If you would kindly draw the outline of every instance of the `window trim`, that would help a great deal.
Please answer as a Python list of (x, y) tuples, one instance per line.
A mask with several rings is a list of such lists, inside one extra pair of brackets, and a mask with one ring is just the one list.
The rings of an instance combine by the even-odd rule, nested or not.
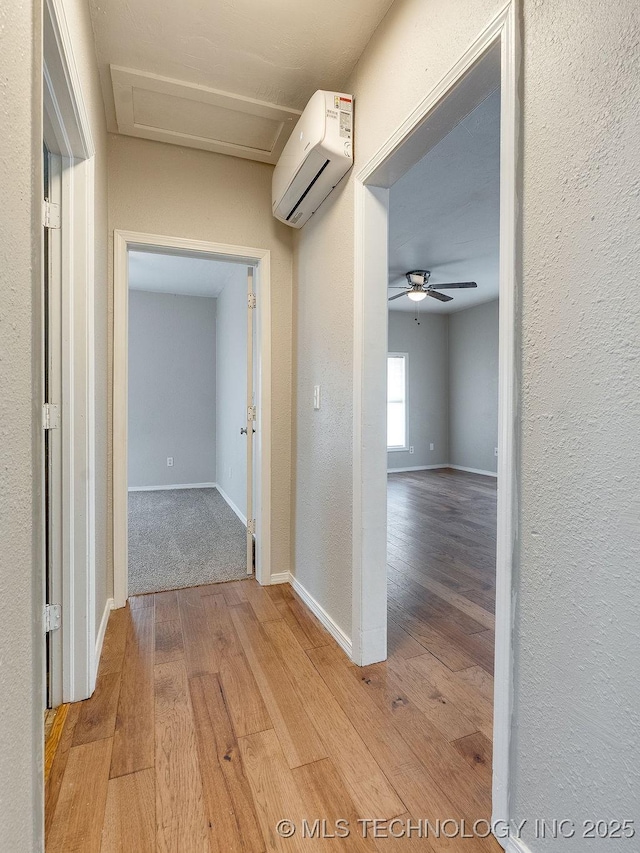
[[(391, 446), (387, 445), (387, 453), (398, 452), (407, 452), (409, 449), (409, 352), (387, 352), (387, 370), (388, 368), (388, 359), (394, 357), (400, 357), (404, 358), (405, 364), (405, 393), (404, 397), (405, 409), (405, 444), (402, 446)], [(388, 380), (387, 382), (387, 418), (388, 416)]]

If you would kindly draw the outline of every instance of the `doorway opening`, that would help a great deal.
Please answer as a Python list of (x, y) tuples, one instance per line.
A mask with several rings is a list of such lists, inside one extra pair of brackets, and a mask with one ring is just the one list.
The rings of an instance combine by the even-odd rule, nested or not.
[(128, 253), (129, 314), (128, 339), (128, 592), (134, 595), (240, 579), (254, 571), (254, 535), (248, 523), (255, 505), (253, 467), (254, 422), (247, 419), (254, 406), (254, 378), (253, 267), (219, 260), (212, 256), (132, 249)]
[[(515, 432), (516, 391), (515, 286), (517, 217), (516, 189), (519, 44), (515, 6), (510, 2), (406, 121), (355, 176), (356, 239), (354, 337), (354, 495), (353, 660), (362, 666), (387, 659), (387, 533), (393, 536), (393, 523), (401, 524), (402, 502), (433, 513), (427, 530), (419, 532), (418, 554), (425, 542), (432, 546), (439, 534), (437, 512), (450, 519), (457, 512), (453, 503), (448, 507), (445, 485), (437, 485), (430, 495), (394, 495), (387, 514), (388, 468), (408, 468), (444, 464), (469, 468), (477, 466), (452, 460), (449, 435), (437, 442), (437, 421), (427, 425), (425, 457), (421, 466), (414, 462), (418, 443), (396, 423), (395, 450), (387, 444), (387, 408), (390, 401), (397, 413), (412, 400), (411, 368), (415, 361), (405, 336), (388, 330), (389, 285), (412, 284), (389, 279), (390, 212), (394, 190), (423, 157), (436, 153), (448, 136), (482, 104), (499, 99), (499, 246), (493, 318), (498, 317), (497, 440), (489, 444), (490, 461), (477, 467), (485, 472), (497, 458), (497, 478), (463, 473), (478, 480), (488, 528), (496, 511), (495, 563), (490, 542), (484, 542), (485, 571), (495, 570), (495, 646), (489, 590), (477, 589), (474, 602), (452, 586), (456, 579), (434, 563), (441, 576), (421, 577), (427, 587), (409, 576), (409, 597), (415, 592), (414, 583), (430, 596), (431, 615), (439, 620), (439, 634), (446, 636), (442, 620), (454, 609), (460, 610), (459, 624), (451, 631), (478, 627), (476, 645), (483, 664), (449, 660), (453, 667), (472, 669), (473, 690), (483, 697), (474, 712), (468, 688), (462, 685), (456, 694), (463, 718), (472, 716), (473, 732), (459, 728), (459, 737), (471, 737), (478, 731), (494, 745), (466, 742), (471, 754), (485, 748), (485, 763), (492, 763), (492, 774), (485, 776), (486, 807), (496, 821), (509, 819), (509, 758), (512, 669), (511, 628), (512, 615), (511, 582), (517, 511)], [(400, 252), (392, 270), (399, 278), (409, 272), (429, 271), (423, 286), (479, 280), (482, 274), (465, 272), (457, 263), (464, 260), (464, 233), (456, 254), (440, 258), (437, 245), (429, 246), (430, 256), (420, 260)], [(444, 646), (434, 655), (434, 641), (425, 658), (422, 643), (405, 630), (406, 657), (423, 657), (424, 685), (435, 680), (443, 697), (457, 681), (446, 672), (458, 672), (443, 664)], [(421, 364), (423, 385), (443, 377), (432, 357)], [(439, 325), (413, 309), (404, 321), (415, 328)], [(404, 665), (395, 624), (390, 624), (389, 648), (399, 654), (398, 668)], [(441, 290), (462, 306), (466, 297), (480, 288)], [(397, 381), (389, 401), (386, 381), (390, 353)], [(447, 483), (462, 482), (462, 472), (446, 468)], [(497, 484), (497, 507), (492, 511), (492, 491)], [(440, 720), (444, 726), (456, 722), (453, 714)], [(436, 305), (446, 303), (427, 294), (423, 298)], [(488, 671), (493, 663), (496, 670), (493, 685)], [(432, 329), (431, 344), (443, 330)], [(485, 712), (493, 707), (493, 723)], [(415, 471), (406, 479), (419, 479)], [(439, 222), (432, 223), (437, 237)], [(434, 481), (445, 473), (434, 472)]]
[(255, 571), (257, 581), (270, 584), (270, 386), (269, 251), (118, 231), (114, 234), (114, 605), (123, 607), (129, 595), (194, 586), (245, 577)]

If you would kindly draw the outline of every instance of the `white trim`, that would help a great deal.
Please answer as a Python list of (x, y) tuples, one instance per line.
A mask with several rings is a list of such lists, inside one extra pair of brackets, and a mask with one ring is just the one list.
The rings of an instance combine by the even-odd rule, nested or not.
[(512, 577), (517, 545), (517, 466), (516, 427), (518, 391), (516, 321), (516, 296), (519, 214), (517, 191), (519, 160), (519, 80), (521, 52), (518, 24), (518, 0), (510, 0), (466, 52), (355, 176), (354, 195), (354, 237), (353, 470), (353, 661), (358, 664), (386, 658), (386, 516), (386, 479), (380, 471), (386, 471), (387, 453), (381, 416), (386, 410), (380, 389), (387, 339), (386, 241), (388, 230), (388, 190), (374, 185), (374, 172), (389, 161), (444, 98), (455, 90), (470, 69), (499, 44), (501, 85), (500, 232), (500, 277), (498, 491), (496, 581), (496, 658), (494, 703), (493, 820), (509, 821), (510, 749), (512, 722), (513, 661), (512, 642), (513, 599)]
[(316, 616), (323, 626), (348, 656), (350, 659), (352, 656), (352, 644), (351, 640), (316, 600), (296, 578), (295, 576), (290, 575), (289, 581), (292, 587), (312, 613)]
[(136, 246), (175, 249), (191, 253), (213, 255), (223, 260), (256, 265), (258, 282), (256, 316), (258, 365), (257, 398), (255, 489), (257, 510), (256, 517), (256, 579), (262, 584), (269, 584), (271, 576), (271, 289), (269, 250), (137, 232), (114, 230), (114, 328), (113, 351), (113, 530), (114, 598), (116, 607), (125, 606), (128, 594), (127, 554), (127, 457), (128, 289), (128, 248)]
[(220, 490), (216, 482), (204, 482), (200, 483), (180, 484), (171, 484), (147, 486), (128, 486), (128, 492), (155, 491), (161, 491), (185, 489), (193, 489), (216, 488), (220, 491)]
[(110, 613), (114, 608), (114, 602), (113, 598), (108, 598), (106, 602), (95, 643), (91, 678), (92, 686), (92, 693), (95, 688), (97, 675), (98, 671), (103, 643)]
[(473, 468), (462, 466), (450, 464), (447, 467), (454, 470), (496, 478), (498, 476), (497, 472), (494, 472), (486, 470)]
[(89, 698), (94, 687), (96, 546), (95, 541), (96, 512), (95, 408), (94, 272), (95, 149), (72, 46), (63, 0), (45, 0), (43, 27), (43, 127), (46, 146), (62, 158), (61, 233), (62, 317), (62, 387), (60, 403), (62, 407), (62, 531), (63, 553), (61, 586), (63, 615), (62, 634), (62, 701), (69, 702)]
[[(241, 521), (246, 528), (247, 526), (247, 520), (246, 516), (239, 508), (223, 489), (218, 485), (216, 487), (221, 496)], [(271, 579), (268, 583), (272, 583)]]
[(291, 577), (290, 572), (286, 571), (279, 573), (275, 573), (271, 575), (271, 585), (281, 584), (286, 583), (290, 583)]
[(393, 473), (400, 473), (420, 471), (429, 470), (435, 470), (448, 468), (452, 466), (445, 464), (433, 464), (435, 465), (416, 466), (410, 467), (388, 468), (387, 471), (388, 474)]

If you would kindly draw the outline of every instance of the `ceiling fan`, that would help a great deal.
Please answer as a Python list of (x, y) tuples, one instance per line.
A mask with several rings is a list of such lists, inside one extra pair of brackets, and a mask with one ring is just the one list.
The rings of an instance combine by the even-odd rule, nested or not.
[(451, 301), (453, 297), (446, 295), (435, 290), (436, 286), (439, 290), (448, 289), (477, 288), (477, 283), (472, 281), (467, 282), (447, 283), (436, 285), (429, 284), (431, 272), (427, 270), (415, 270), (405, 273), (408, 285), (392, 285), (391, 289), (403, 289), (402, 293), (389, 297), (389, 302), (406, 295), (410, 299), (415, 302), (423, 301), (428, 295), (442, 302), (446, 302)]

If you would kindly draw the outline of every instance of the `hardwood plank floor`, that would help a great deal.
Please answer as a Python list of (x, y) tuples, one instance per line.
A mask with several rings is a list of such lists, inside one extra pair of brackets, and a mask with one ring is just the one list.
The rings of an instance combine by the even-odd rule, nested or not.
[[(389, 661), (364, 668), (355, 667), (288, 585), (262, 588), (252, 579), (133, 598), (128, 607), (110, 614), (95, 693), (90, 700), (70, 706), (46, 784), (46, 851), (254, 853), (298, 850), (499, 853), (494, 838), (394, 837), (384, 831), (424, 819), (490, 819), (494, 601), (495, 597), (495, 480), (446, 470), (389, 476)], [(284, 818), (296, 822), (296, 831), (289, 839), (277, 834), (276, 823)], [(375, 819), (383, 830), (364, 836), (360, 821)], [(334, 837), (338, 820), (349, 821), (350, 837)]]

